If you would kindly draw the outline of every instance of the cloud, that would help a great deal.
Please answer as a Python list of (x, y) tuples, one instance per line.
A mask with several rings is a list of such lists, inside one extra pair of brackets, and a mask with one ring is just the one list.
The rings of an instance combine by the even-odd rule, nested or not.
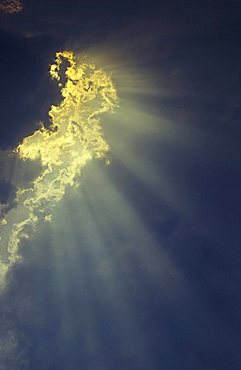
[(0, 11), (2, 11), (6, 13), (11, 14), (21, 12), (23, 8), (23, 4), (18, 0), (4, 0), (0, 2)]
[(50, 66), (50, 76), (57, 80), (60, 88), (63, 99), (59, 105), (52, 105), (49, 114), (51, 121), (50, 129), (43, 125), (30, 136), (24, 138), (22, 142), (14, 151), (17, 158), (31, 163), (38, 162), (41, 166), (40, 174), (27, 185), (17, 188), (16, 192), (15, 207), (7, 211), (0, 221), (2, 230), (1, 237), (1, 268), (0, 285), (5, 285), (5, 277), (10, 267), (22, 260), (19, 248), (21, 240), (30, 238), (33, 231), (37, 229), (38, 225), (51, 220), (53, 207), (63, 198), (67, 186), (79, 186), (79, 175), (89, 161), (95, 158), (104, 158), (110, 147), (103, 137), (99, 118), (100, 114), (113, 110), (117, 103), (117, 95), (110, 76), (100, 69), (68, 51), (56, 53), (55, 63)]

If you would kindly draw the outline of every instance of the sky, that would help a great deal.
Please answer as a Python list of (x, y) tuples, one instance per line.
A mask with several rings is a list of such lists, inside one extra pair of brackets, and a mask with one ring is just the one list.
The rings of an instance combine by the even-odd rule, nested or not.
[(241, 253), (240, 249), (241, 165), (240, 145), (241, 123), (241, 1), (161, 1), (157, 4), (153, 1), (110, 1), (46, 0), (4, 1), (0, 0), (0, 237), (0, 370), (241, 370), (241, 319)]

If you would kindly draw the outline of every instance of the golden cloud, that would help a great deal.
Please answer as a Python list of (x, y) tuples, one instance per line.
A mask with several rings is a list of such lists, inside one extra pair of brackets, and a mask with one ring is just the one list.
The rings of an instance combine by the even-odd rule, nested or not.
[(51, 125), (48, 129), (42, 126), (30, 136), (26, 137), (14, 151), (19, 158), (24, 161), (38, 161), (41, 165), (41, 172), (28, 186), (17, 189), (15, 202), (17, 206), (9, 211), (0, 222), (2, 230), (1, 247), (7, 251), (8, 259), (6, 263), (2, 260), (0, 268), (2, 272), (2, 280), (11, 266), (22, 259), (19, 250), (21, 239), (28, 238), (41, 222), (51, 221), (51, 210), (64, 196), (67, 185), (78, 187), (80, 174), (89, 161), (95, 158), (105, 158), (106, 154), (110, 148), (103, 136), (99, 116), (103, 113), (113, 111), (117, 103), (117, 97), (116, 90), (109, 75), (101, 69), (97, 68), (94, 64), (85, 63), (83, 59), (77, 57), (70, 51), (64, 51), (56, 54), (55, 62), (50, 66), (50, 74), (52, 78), (57, 80), (60, 88), (63, 99), (59, 105), (52, 105), (49, 114), (51, 121)]

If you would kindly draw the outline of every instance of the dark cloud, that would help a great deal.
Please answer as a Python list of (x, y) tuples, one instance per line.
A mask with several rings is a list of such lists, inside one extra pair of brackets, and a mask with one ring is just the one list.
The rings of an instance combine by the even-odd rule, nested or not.
[(21, 1), (17, 0), (2, 0), (0, 3), (0, 11), (2, 11), (9, 14), (17, 13), (22, 11), (23, 7), (23, 5)]

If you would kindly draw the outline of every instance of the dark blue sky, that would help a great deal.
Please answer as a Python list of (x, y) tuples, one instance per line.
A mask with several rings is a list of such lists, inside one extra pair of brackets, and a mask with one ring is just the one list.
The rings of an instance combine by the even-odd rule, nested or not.
[[(241, 125), (241, 3), (237, 1), (162, 1), (158, 6), (151, 2), (133, 2), (31, 1), (25, 0), (23, 12), (1, 16), (0, 43), (0, 152), (15, 148), (22, 138), (35, 130), (40, 120), (47, 120), (49, 105), (60, 100), (56, 86), (49, 78), (48, 69), (56, 51), (68, 48), (79, 52), (94, 49), (116, 61), (109, 65), (120, 96), (120, 110), (114, 115), (106, 118), (104, 129), (106, 137), (112, 148), (110, 167), (98, 161), (87, 166), (79, 190), (68, 190), (65, 198), (55, 211), (53, 224), (42, 226), (31, 239), (22, 244), (24, 262), (14, 267), (9, 275), (7, 289), (0, 295), (0, 370), (241, 370), (241, 318), (241, 232), (241, 155), (240, 151)], [(10, 175), (0, 181), (0, 203), (14, 200), (14, 181)], [(120, 76), (127, 67), (130, 72), (127, 79)]]

